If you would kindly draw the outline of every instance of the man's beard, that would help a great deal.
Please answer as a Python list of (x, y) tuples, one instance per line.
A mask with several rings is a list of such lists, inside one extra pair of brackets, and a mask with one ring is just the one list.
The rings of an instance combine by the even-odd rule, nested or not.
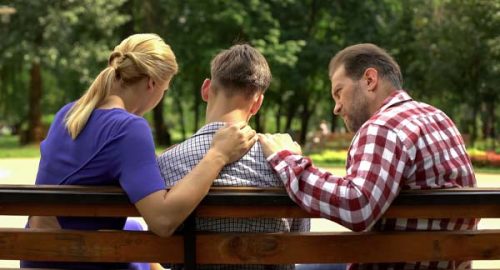
[(357, 132), (360, 128), (371, 116), (368, 109), (368, 102), (365, 95), (362, 92), (362, 90), (358, 83), (356, 85), (353, 92), (353, 102), (351, 107), (351, 111), (346, 114), (348, 121), (345, 121), (346, 126), (349, 131), (353, 132)]

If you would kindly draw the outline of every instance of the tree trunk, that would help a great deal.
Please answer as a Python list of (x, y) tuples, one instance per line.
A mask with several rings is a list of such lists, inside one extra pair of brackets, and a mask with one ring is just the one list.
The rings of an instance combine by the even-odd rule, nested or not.
[(186, 140), (187, 134), (186, 124), (184, 111), (182, 105), (181, 100), (180, 100), (178, 95), (177, 94), (173, 94), (173, 97), (176, 108), (180, 118), (180, 124), (181, 128), (182, 138), (183, 141)]
[(121, 13), (123, 14), (127, 14), (131, 16), (130, 20), (125, 23), (119, 28), (121, 33), (121, 38), (122, 40), (135, 33), (134, 28), (135, 30), (136, 13), (134, 12), (135, 2), (134, 0), (128, 0), (123, 3), (123, 4), (120, 8)]
[(21, 141), (22, 144), (35, 143), (40, 143), (44, 136), (43, 128), (41, 122), (41, 103), (42, 87), (41, 64), (37, 61), (33, 61), (30, 72), (30, 81), (29, 100), (28, 123), (28, 129), (25, 136)]
[[(168, 127), (165, 122), (163, 113), (164, 111), (164, 96), (159, 103), (153, 110), (153, 120), (155, 132), (155, 140), (157, 145), (167, 146), (171, 145), (171, 135)], [(144, 17), (142, 27), (142, 31), (147, 32), (156, 32), (156, 26), (155, 22), (157, 17), (157, 10), (155, 7), (156, 2), (149, 0), (143, 2), (142, 6), (142, 10)], [(130, 26), (133, 26), (132, 22)]]
[(308, 100), (304, 100), (302, 113), (301, 114), (301, 129), (300, 131), (298, 140), (299, 144), (304, 145), (305, 145), (306, 141), (307, 132), (308, 128), (308, 124), (311, 116), (311, 111), (309, 108)]
[(193, 133), (195, 133), (198, 129), (200, 127), (199, 122), (200, 124), (200, 114), (199, 109), (201, 105), (201, 99), (199, 91), (196, 90), (195, 93), (195, 97), (193, 106), (194, 108), (194, 122)]
[(278, 109), (275, 115), (276, 127), (276, 132), (282, 132), (281, 127), (281, 117), (283, 105), (283, 101), (282, 103), (281, 99), (278, 105)]
[(495, 139), (496, 141), (495, 134), (495, 128), (496, 130), (495, 121), (495, 103), (494, 98), (490, 99), (486, 104), (486, 113), (484, 121), (484, 132), (483, 132), (485, 139), (488, 139), (492, 141), (491, 145), (489, 150), (491, 150), (495, 151)]
[(477, 121), (478, 107), (476, 104), (474, 107), (473, 105), (472, 114), (471, 125), (472, 127), (470, 139), (470, 144), (473, 148), (477, 137)]
[(336, 116), (332, 114), (330, 118), (331, 127), (330, 129), (331, 133), (334, 133), (336, 131), (337, 121), (337, 116)]
[(163, 100), (164, 102), (164, 96), (159, 103), (153, 110), (153, 118), (155, 133), (156, 144), (159, 145), (163, 146), (167, 146), (171, 145), (171, 136), (169, 132), (168, 127), (165, 123), (163, 115), (163, 109), (164, 105)]
[(255, 114), (253, 118), (254, 120), (255, 125), (254, 127), (256, 131), (257, 132), (262, 133), (263, 131), (262, 125), (261, 122), (261, 114), (259, 111), (256, 115)]
[[(200, 127), (200, 108), (203, 108), (204, 103), (205, 103), (201, 98), (200, 88), (203, 81), (204, 77), (200, 77), (203, 73), (200, 67), (196, 66), (193, 70), (192, 78), (192, 82), (194, 82), (193, 87), (193, 91), (194, 101), (193, 106), (194, 118), (194, 122), (193, 133), (197, 132), (197, 131)], [(205, 122), (203, 119), (203, 123)]]
[(290, 133), (291, 131), (291, 125), (296, 112), (296, 104), (292, 104), (290, 101), (289, 106), (286, 115), (285, 132)]

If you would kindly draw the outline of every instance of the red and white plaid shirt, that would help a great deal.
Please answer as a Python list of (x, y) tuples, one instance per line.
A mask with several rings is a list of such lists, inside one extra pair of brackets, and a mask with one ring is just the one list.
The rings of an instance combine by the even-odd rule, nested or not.
[[(313, 166), (310, 159), (284, 151), (271, 155), (268, 160), (282, 180), (291, 198), (303, 208), (312, 213), (334, 221), (355, 231), (372, 230), (457, 230), (474, 229), (477, 223), (477, 219), (380, 219), (401, 189), (437, 189), (459, 187), (474, 187), (477, 182), (461, 136), (454, 124), (443, 112), (429, 105), (415, 101), (405, 92), (400, 90), (395, 92), (385, 100), (383, 105), (359, 130), (353, 139), (348, 154), (346, 166), (347, 176), (337, 176)], [(470, 262), (446, 262), (422, 262), (390, 264), (351, 265), (350, 269), (465, 269), (470, 268)]]

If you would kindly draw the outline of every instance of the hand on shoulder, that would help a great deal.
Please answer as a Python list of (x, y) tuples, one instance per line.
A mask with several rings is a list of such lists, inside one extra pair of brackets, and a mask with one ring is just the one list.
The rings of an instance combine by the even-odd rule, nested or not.
[(283, 150), (287, 150), (295, 154), (301, 155), (302, 151), (300, 146), (297, 142), (293, 141), (289, 134), (259, 134), (258, 135), (260, 143), (261, 143), (264, 155), (267, 158), (273, 154), (279, 152)]
[(247, 153), (257, 140), (258, 139), (255, 131), (249, 126), (244, 122), (237, 122), (239, 123), (228, 124), (216, 132), (213, 138), (211, 146), (211, 150), (221, 155), (224, 159), (226, 164), (234, 162), (240, 159), (243, 155)]

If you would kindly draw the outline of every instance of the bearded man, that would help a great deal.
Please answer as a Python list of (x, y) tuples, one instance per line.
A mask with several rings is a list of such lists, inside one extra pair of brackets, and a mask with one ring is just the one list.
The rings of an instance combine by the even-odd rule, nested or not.
[[(359, 44), (345, 48), (332, 58), (329, 67), (329, 75), (331, 82), (331, 94), (335, 104), (333, 113), (342, 117), (348, 129), (356, 133), (349, 148), (345, 176), (337, 175), (316, 168), (309, 159), (302, 156), (300, 147), (286, 135), (258, 135), (268, 161), (280, 177), (291, 198), (307, 211), (329, 219), (355, 231), (371, 230), (382, 231), (426, 230), (465, 230), (476, 229), (477, 219), (386, 219), (381, 217), (401, 190), (457, 188), (477, 186), (475, 176), (461, 136), (455, 125), (447, 115), (434, 107), (414, 100), (402, 89), (402, 77), (399, 65), (387, 52), (373, 44)], [(352, 264), (349, 269), (471, 269), (470, 261), (434, 261), (430, 262), (410, 262), (375, 264)]]

